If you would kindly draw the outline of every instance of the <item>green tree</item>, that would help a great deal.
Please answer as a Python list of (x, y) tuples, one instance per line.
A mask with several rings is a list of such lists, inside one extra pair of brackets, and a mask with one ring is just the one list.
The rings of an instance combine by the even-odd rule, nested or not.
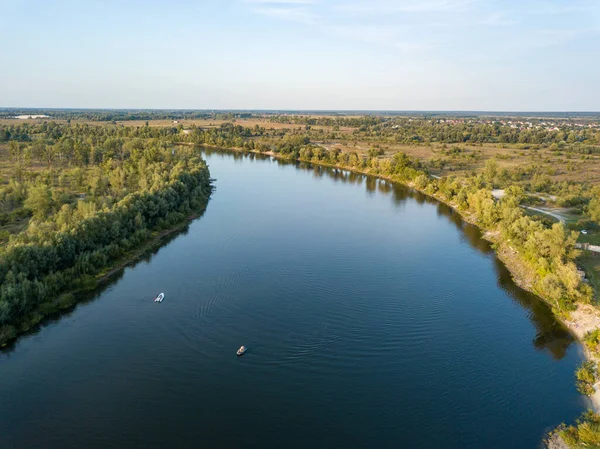
[(600, 198), (596, 196), (596, 197), (592, 198), (589, 203), (587, 209), (588, 216), (594, 221), (595, 221), (600, 224)]
[(52, 209), (53, 204), (52, 197), (52, 192), (48, 186), (40, 184), (41, 185), (30, 186), (27, 197), (23, 205), (32, 212), (33, 216), (36, 220), (42, 220), (49, 214)]

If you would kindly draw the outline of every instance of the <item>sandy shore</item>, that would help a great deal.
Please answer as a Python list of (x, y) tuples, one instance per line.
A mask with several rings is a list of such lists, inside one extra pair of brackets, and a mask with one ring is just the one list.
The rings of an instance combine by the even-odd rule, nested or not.
[[(560, 320), (581, 343), (586, 358), (600, 364), (600, 358), (589, 351), (583, 342), (585, 334), (600, 327), (600, 311), (590, 305), (580, 305), (575, 311), (571, 312), (568, 320)], [(594, 385), (595, 393), (589, 397), (590, 407), (594, 409), (596, 412), (600, 412), (600, 381)]]

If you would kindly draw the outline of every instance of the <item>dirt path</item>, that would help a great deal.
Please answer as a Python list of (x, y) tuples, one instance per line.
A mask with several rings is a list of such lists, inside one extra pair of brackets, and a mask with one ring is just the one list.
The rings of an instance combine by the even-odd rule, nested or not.
[(556, 219), (561, 223), (564, 224), (566, 223), (566, 219), (561, 215), (557, 213), (548, 211), (549, 210), (528, 206), (523, 206), (524, 208), (544, 214), (552, 217)]

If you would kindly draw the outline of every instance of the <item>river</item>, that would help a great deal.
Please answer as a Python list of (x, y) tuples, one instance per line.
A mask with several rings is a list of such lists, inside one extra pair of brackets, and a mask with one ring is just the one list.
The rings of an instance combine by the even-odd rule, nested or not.
[[(516, 287), (476, 227), (463, 223), (451, 209), (399, 185), (339, 170), (282, 163), (267, 157), (203, 150), (217, 187), (204, 214), (146, 258), (131, 266), (72, 311), (25, 336), (0, 355), (0, 447), (7, 448), (314, 448), (537, 448), (545, 432), (562, 421), (571, 422), (586, 406), (574, 386), (574, 370), (582, 358), (581, 349), (538, 298)], [(247, 355), (236, 357), (239, 345), (249, 346)], [(166, 292), (162, 304), (151, 301), (158, 292)]]

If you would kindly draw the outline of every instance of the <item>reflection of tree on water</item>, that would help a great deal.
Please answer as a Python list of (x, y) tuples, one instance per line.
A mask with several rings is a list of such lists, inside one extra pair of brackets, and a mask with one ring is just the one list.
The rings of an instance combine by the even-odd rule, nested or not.
[(512, 279), (509, 271), (496, 256), (494, 259), (496, 271), (498, 275), (498, 285), (512, 298), (521, 306), (529, 311), (529, 318), (534, 325), (537, 332), (533, 342), (535, 348), (540, 350), (547, 349), (555, 359), (560, 359), (565, 356), (566, 351), (570, 344), (574, 342), (574, 338), (562, 324), (556, 320), (548, 305), (535, 295), (524, 290), (517, 286)]
[[(124, 275), (126, 268), (133, 267), (142, 262), (149, 263), (159, 250), (180, 236), (185, 235), (189, 232), (189, 223), (180, 229), (164, 236), (149, 246), (144, 252), (121, 268), (113, 272), (105, 279), (99, 282), (96, 288), (90, 291), (76, 292), (77, 302), (70, 307), (48, 316), (43, 319), (40, 323), (21, 335), (6, 346), (0, 349), (0, 353), (8, 353), (13, 351), (18, 341), (23, 337), (38, 334), (44, 326), (55, 323), (64, 318), (69, 316), (80, 306), (90, 303), (99, 297), (111, 286), (117, 283)], [(200, 218), (204, 215), (206, 208), (196, 218)]]
[[(494, 254), (490, 243), (481, 237), (481, 231), (475, 226), (464, 221), (460, 215), (449, 206), (431, 197), (402, 185), (393, 183), (373, 176), (365, 175), (342, 169), (299, 162), (276, 159), (278, 165), (293, 165), (300, 169), (312, 172), (314, 176), (319, 178), (326, 176), (333, 181), (351, 184), (361, 184), (364, 180), (367, 194), (372, 195), (378, 192), (384, 195), (391, 195), (395, 206), (401, 206), (409, 200), (413, 200), (420, 204), (428, 204), (436, 207), (438, 216), (443, 216), (460, 231), (461, 239), (480, 252), (493, 257), (499, 286), (515, 301), (522, 307), (528, 311), (528, 316), (537, 331), (533, 343), (534, 347), (539, 350), (547, 349), (554, 359), (560, 359), (564, 356), (569, 345), (574, 342), (574, 338), (561, 323), (556, 320), (549, 307), (543, 300), (517, 286), (512, 279), (510, 273), (501, 261)], [(204, 149), (207, 154), (216, 154), (220, 156), (231, 154), (237, 159), (244, 158), (269, 159), (269, 156), (250, 153)]]
[(366, 191), (372, 196), (374, 195), (377, 189), (377, 186), (378, 182), (377, 178), (371, 177), (367, 177), (366, 180)]
[[(376, 191), (384, 195), (391, 195), (396, 206), (406, 203), (409, 199), (415, 201), (419, 204), (428, 204), (436, 207), (438, 216), (443, 216), (461, 232), (461, 239), (480, 252), (490, 256), (494, 253), (490, 242), (482, 238), (480, 229), (472, 224), (465, 222), (459, 214), (449, 206), (431, 197), (402, 185), (394, 183), (374, 177), (329, 167), (319, 167), (319, 176), (326, 174), (332, 179), (337, 182), (356, 184), (364, 180), (366, 189), (369, 194), (373, 195)], [(533, 341), (534, 347), (539, 350), (547, 349), (554, 359), (560, 359), (565, 356), (567, 348), (574, 342), (574, 338), (562, 324), (556, 320), (549, 307), (543, 300), (517, 286), (512, 279), (510, 273), (504, 265), (494, 254), (493, 258), (499, 286), (514, 300), (522, 307), (528, 311), (528, 317), (536, 329), (536, 335)], [(317, 169), (310, 164), (303, 164), (298, 168), (313, 170)]]
[(490, 242), (482, 238), (480, 229), (473, 225), (464, 221), (457, 212), (447, 205), (436, 201), (438, 206), (438, 215), (444, 216), (461, 231), (461, 238), (483, 254), (493, 255), (494, 265), (496, 272), (499, 286), (514, 300), (522, 307), (529, 311), (528, 317), (534, 326), (537, 332), (533, 342), (535, 348), (540, 350), (547, 349), (555, 359), (560, 359), (564, 356), (569, 345), (574, 342), (574, 338), (561, 323), (557, 321), (550, 308), (545, 302), (535, 295), (524, 290), (514, 283), (509, 271), (494, 253)]

